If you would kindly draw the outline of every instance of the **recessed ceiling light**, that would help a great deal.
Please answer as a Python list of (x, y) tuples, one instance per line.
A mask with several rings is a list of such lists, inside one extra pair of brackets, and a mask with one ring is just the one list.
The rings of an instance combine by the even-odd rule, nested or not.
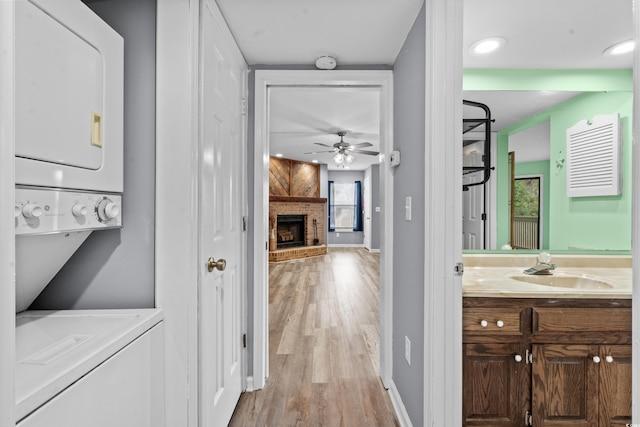
[(283, 155), (282, 153), (278, 153), (276, 154), (275, 155), (275, 156), (280, 158), (284, 156)]
[(313, 163), (318, 163), (318, 160), (317, 159), (313, 159), (312, 162)]
[(635, 47), (635, 43), (634, 40), (627, 40), (622, 42), (618, 43), (607, 48), (603, 53), (604, 55), (609, 56), (614, 56), (623, 54), (628, 53), (633, 51)]
[(505, 38), (497, 36), (492, 36), (477, 41), (471, 45), (469, 49), (471, 53), (478, 55), (482, 55), (491, 53), (501, 48), (505, 45), (507, 40)]

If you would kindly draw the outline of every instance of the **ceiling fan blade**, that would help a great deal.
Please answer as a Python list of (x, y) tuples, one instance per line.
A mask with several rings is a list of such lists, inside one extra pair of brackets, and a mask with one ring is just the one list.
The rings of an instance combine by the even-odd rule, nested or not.
[(310, 154), (327, 153), (332, 153), (336, 151), (334, 150), (329, 150), (325, 151), (321, 151), (307, 152), (302, 154)]
[(365, 150), (359, 150), (355, 149), (357, 150), (349, 150), (349, 152), (353, 153), (369, 155), (377, 155), (380, 153), (378, 152), (371, 151)]
[(363, 143), (350, 144), (352, 148), (353, 147), (363, 147), (361, 148), (368, 147), (372, 146), (374, 145), (368, 142), (361, 142)]
[(333, 145), (329, 145), (322, 143), (315, 142), (314, 144), (330, 148), (334, 148)]

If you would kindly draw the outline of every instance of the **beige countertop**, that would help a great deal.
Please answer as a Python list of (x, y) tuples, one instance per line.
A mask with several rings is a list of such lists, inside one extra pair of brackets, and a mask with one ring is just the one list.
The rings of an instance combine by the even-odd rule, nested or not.
[[(462, 279), (463, 297), (538, 298), (608, 298), (631, 299), (632, 289), (631, 256), (602, 256), (568, 255), (554, 256), (551, 262), (558, 265), (551, 276), (532, 276), (523, 274), (523, 270), (536, 264), (536, 255), (518, 255), (479, 254), (462, 256), (465, 267)], [(566, 277), (575, 282), (576, 287), (566, 287), (563, 281)], [(546, 285), (526, 282), (531, 280), (550, 283)]]

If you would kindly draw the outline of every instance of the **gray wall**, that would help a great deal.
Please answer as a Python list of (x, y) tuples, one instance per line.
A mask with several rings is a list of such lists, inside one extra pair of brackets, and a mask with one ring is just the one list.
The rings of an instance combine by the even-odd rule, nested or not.
[[(363, 245), (364, 241), (364, 234), (360, 231), (355, 232), (328, 232), (328, 245)], [(334, 183), (353, 183), (356, 181), (364, 182), (364, 171), (344, 171), (328, 170), (328, 181), (334, 181)], [(328, 220), (327, 222), (327, 229), (328, 227)]]
[[(425, 11), (424, 5), (394, 65), (394, 147), (401, 152), (402, 163), (394, 170), (394, 191), (393, 302), (393, 379), (414, 427), (423, 425), (424, 331), (424, 274), (423, 270), (424, 244), (422, 237), (425, 233), (424, 218), (425, 175), (424, 171), (425, 153), (425, 57), (426, 53), (425, 30)], [(405, 221), (405, 199), (412, 196), (412, 221)], [(405, 360), (405, 336), (411, 340), (411, 367)]]
[(371, 228), (370, 249), (375, 250), (380, 250), (380, 235), (381, 231), (380, 212), (376, 212), (376, 207), (381, 208), (380, 203), (380, 182), (379, 165), (376, 164), (369, 167), (365, 172), (365, 178), (370, 176), (371, 194), (366, 196), (371, 198)]
[(124, 38), (125, 55), (124, 122), (124, 174), (123, 229), (99, 231), (92, 234), (33, 304), (31, 308), (50, 309), (128, 308), (145, 308), (154, 306), (154, 278), (155, 156), (155, 48), (156, 0), (114, 0), (102, 1), (88, 0), (84, 2)]

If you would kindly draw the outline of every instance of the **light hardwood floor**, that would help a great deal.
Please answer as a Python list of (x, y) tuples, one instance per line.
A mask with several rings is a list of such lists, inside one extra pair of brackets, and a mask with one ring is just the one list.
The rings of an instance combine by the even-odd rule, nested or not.
[(378, 376), (378, 298), (379, 254), (373, 254), (362, 248), (330, 248), (328, 255), (273, 264), (269, 267), (269, 321), (270, 374), (264, 389), (242, 395), (229, 426), (347, 426), (399, 426), (390, 399)]

